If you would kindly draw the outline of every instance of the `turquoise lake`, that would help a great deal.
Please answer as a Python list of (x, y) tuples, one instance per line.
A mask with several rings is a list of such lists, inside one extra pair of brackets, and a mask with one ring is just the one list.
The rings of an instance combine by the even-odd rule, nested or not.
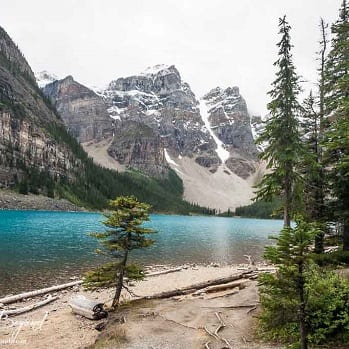
[[(34, 289), (55, 284), (59, 282), (68, 282), (70, 277), (78, 275), (101, 262), (101, 257), (94, 252), (98, 244), (96, 240), (88, 236), (88, 232), (105, 230), (102, 222), (104, 218), (101, 214), (97, 213), (2, 210), (0, 214), (0, 295)], [(145, 250), (132, 253), (132, 258), (143, 265), (160, 264), (180, 265), (186, 263), (206, 264), (211, 262), (228, 263), (240, 263), (245, 261), (244, 254), (253, 255), (257, 260), (261, 258), (265, 245), (271, 243), (268, 236), (277, 234), (282, 228), (283, 222), (279, 220), (269, 220), (191, 216), (161, 215), (151, 215), (151, 221), (146, 223), (159, 232), (151, 236), (157, 241), (153, 246)]]

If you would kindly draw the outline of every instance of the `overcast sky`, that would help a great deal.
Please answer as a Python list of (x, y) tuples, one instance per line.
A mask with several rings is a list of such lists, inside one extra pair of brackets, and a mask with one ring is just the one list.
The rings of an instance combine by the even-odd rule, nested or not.
[(316, 80), (316, 53), (320, 36), (318, 24), (320, 17), (331, 23), (336, 20), (341, 0), (118, 0), (0, 0), (0, 23), (19, 46), (34, 71), (47, 70), (62, 78), (72, 74), (76, 80), (87, 85), (104, 86), (113, 79), (137, 74), (149, 66), (161, 63), (176, 65), (183, 79), (190, 84), (195, 94), (200, 97), (214, 87), (239, 86), (251, 112), (257, 114), (266, 114), (267, 94), (275, 73), (273, 63), (277, 59), (278, 18), (286, 14), (292, 27), (291, 37), (294, 47), (293, 54), (298, 74), (308, 81)]

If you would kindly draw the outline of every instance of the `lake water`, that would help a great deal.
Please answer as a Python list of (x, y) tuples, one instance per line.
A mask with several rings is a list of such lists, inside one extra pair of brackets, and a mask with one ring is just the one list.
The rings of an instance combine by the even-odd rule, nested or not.
[[(68, 282), (70, 276), (76, 276), (101, 262), (101, 257), (95, 254), (95, 250), (98, 245), (96, 239), (89, 237), (88, 232), (105, 230), (102, 222), (104, 218), (101, 214), (97, 213), (33, 211), (19, 211), (5, 210), (0, 212), (0, 295), (34, 289), (55, 284), (61, 282)], [(261, 258), (265, 245), (270, 244), (269, 235), (276, 234), (281, 230), (283, 222), (279, 220), (265, 220), (253, 219), (187, 216), (152, 215), (148, 225), (157, 230), (157, 234), (151, 236), (157, 241), (153, 246), (142, 251), (134, 251), (131, 256), (135, 260), (145, 265), (154, 264), (165, 264), (178, 265), (186, 263), (208, 263), (212, 262), (227, 263), (240, 263), (245, 261), (244, 254), (253, 255), (257, 260)]]

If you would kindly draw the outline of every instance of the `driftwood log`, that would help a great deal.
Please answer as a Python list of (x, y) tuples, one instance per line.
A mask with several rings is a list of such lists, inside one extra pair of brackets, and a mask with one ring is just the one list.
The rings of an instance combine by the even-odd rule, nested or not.
[(204, 289), (210, 286), (226, 284), (231, 282), (242, 278), (247, 277), (251, 274), (251, 271), (247, 271), (227, 277), (207, 281), (184, 287), (174, 290), (164, 292), (156, 294), (149, 296), (145, 296), (144, 299), (161, 299), (184, 295), (194, 292), (198, 290)]
[(183, 269), (182, 267), (178, 267), (178, 268), (163, 270), (162, 271), (146, 273), (145, 276), (148, 277), (156, 276), (170, 273), (181, 271)]
[(0, 319), (4, 317), (9, 316), (18, 315), (23, 313), (28, 312), (35, 309), (47, 304), (59, 298), (57, 297), (52, 297), (51, 295), (46, 299), (44, 300), (21, 308), (10, 310), (1, 310), (0, 313)]
[(245, 279), (238, 279), (238, 280), (226, 283), (215, 285), (209, 286), (199, 290), (193, 293), (194, 296), (199, 294), (202, 293), (213, 293), (230, 289), (237, 288), (241, 289), (246, 287), (246, 283), (249, 281)]
[(69, 306), (71, 307), (73, 312), (77, 314), (93, 320), (96, 320), (101, 319), (107, 317), (108, 313), (103, 308), (103, 303), (88, 298), (83, 295), (80, 294), (75, 296), (71, 298), (69, 302)]
[(23, 299), (32, 297), (56, 291), (70, 287), (81, 284), (83, 280), (79, 280), (68, 283), (54, 286), (29, 292), (22, 293), (17, 295), (10, 296), (3, 298), (0, 299), (0, 303), (4, 304), (8, 304), (16, 302)]

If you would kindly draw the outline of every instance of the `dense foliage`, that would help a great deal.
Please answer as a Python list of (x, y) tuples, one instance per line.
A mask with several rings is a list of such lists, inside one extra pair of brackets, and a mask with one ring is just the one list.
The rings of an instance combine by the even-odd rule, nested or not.
[(326, 61), (325, 78), (325, 95), (326, 113), (328, 126), (325, 135), (325, 156), (327, 161), (326, 166), (329, 171), (328, 176), (328, 181), (331, 192), (331, 204), (333, 208), (334, 218), (342, 222), (343, 228), (343, 250), (349, 250), (349, 4), (344, 0), (340, 9), (339, 19), (333, 24), (331, 29), (333, 36), (331, 43), (331, 49)]
[[(131, 170), (121, 173), (100, 166), (94, 163), (75, 138), (68, 133), (64, 126), (58, 123), (43, 125), (58, 143), (67, 145), (76, 158), (74, 172), (58, 178), (52, 176), (48, 170), (27, 165), (23, 157), (31, 154), (23, 154), (21, 159), (17, 160), (17, 168), (23, 173), (22, 178), (18, 183), (17, 187), (20, 193), (25, 194), (29, 193), (42, 194), (52, 197), (56, 196), (68, 199), (74, 203), (92, 209), (102, 209), (106, 208), (108, 200), (120, 195), (136, 195), (139, 200), (149, 202), (155, 211), (185, 214), (213, 214), (212, 210), (188, 203), (182, 199), (183, 191), (183, 185), (182, 181), (173, 170), (169, 170), (169, 176), (164, 179), (158, 179), (152, 178), (138, 171)], [(6, 108), (17, 115), (17, 107), (9, 101)], [(15, 150), (10, 142), (6, 150), (6, 154), (12, 154)], [(11, 167), (11, 157), (6, 165)]]
[(282, 218), (282, 212), (280, 211), (281, 199), (273, 199), (270, 201), (257, 201), (249, 205), (245, 206), (237, 207), (235, 211), (235, 215), (238, 216), (252, 218), (256, 218), (269, 219), (271, 218), (278, 219)]
[(299, 125), (297, 117), (299, 110), (299, 104), (297, 99), (300, 89), (297, 75), (295, 69), (292, 59), (290, 37), (290, 27), (285, 17), (279, 20), (279, 32), (281, 35), (281, 39), (277, 46), (279, 49), (279, 57), (274, 64), (277, 67), (276, 78), (273, 84), (273, 88), (269, 93), (272, 100), (268, 105), (270, 116), (266, 122), (264, 129), (257, 141), (260, 144), (267, 142), (267, 146), (261, 154), (261, 158), (267, 162), (267, 168), (273, 170), (263, 176), (262, 180), (258, 186), (257, 199), (270, 200), (276, 196), (281, 197), (284, 211), (284, 222), (285, 226), (290, 226), (291, 215), (298, 210), (298, 205), (296, 192), (299, 188), (300, 179), (297, 171), (300, 160), (300, 156), (304, 153), (299, 131)]
[(307, 343), (320, 344), (331, 342), (339, 342), (346, 343), (349, 339), (349, 314), (347, 310), (349, 306), (349, 282), (334, 272), (322, 270), (312, 262), (312, 247), (315, 237), (319, 233), (316, 225), (299, 220), (295, 228), (284, 228), (277, 240), (277, 246), (266, 247), (265, 258), (279, 267), (277, 274), (263, 274), (260, 278), (260, 294), (263, 311), (260, 317), (261, 329), (263, 336), (269, 339), (294, 343), (294, 347), (307, 348)]
[[(307, 349), (309, 345), (325, 345), (331, 347), (342, 344), (347, 344), (349, 340), (349, 283), (348, 279), (328, 269), (329, 265), (336, 266), (349, 262), (349, 27), (349, 4), (344, 0), (341, 7), (339, 18), (331, 28), (332, 34), (331, 47), (327, 56), (326, 24), (320, 20), (321, 36), (320, 62), (318, 92), (315, 96), (311, 93), (302, 106), (302, 122), (296, 127), (302, 132), (299, 162), (293, 162), (295, 170), (299, 169), (299, 182), (290, 193), (290, 202), (298, 202), (297, 211), (303, 215), (302, 219), (298, 218), (295, 228), (287, 226), (278, 237), (276, 246), (266, 247), (265, 258), (279, 267), (276, 274), (266, 274), (260, 277), (261, 286), (260, 290), (262, 309), (260, 320), (262, 334), (267, 338), (290, 343), (292, 347)], [(287, 161), (289, 155), (283, 145), (284, 138), (280, 133), (274, 134), (267, 154), (271, 159), (278, 152)], [(279, 184), (280, 172), (268, 174), (263, 180), (264, 184), (262, 194), (271, 194)], [(343, 249), (322, 255), (324, 244), (327, 240), (333, 245), (343, 244)], [(282, 105), (288, 105), (287, 95), (283, 95), (278, 102)], [(339, 242), (336, 234), (327, 234), (335, 230), (343, 239)], [(284, 166), (282, 174), (286, 177), (288, 172)], [(283, 187), (284, 195), (288, 190)], [(276, 150), (273, 154), (270, 149)]]
[(115, 286), (116, 290), (112, 304), (114, 308), (119, 304), (121, 292), (123, 288), (128, 289), (124, 282), (124, 276), (129, 280), (140, 280), (144, 275), (143, 270), (135, 264), (128, 264), (128, 256), (132, 250), (144, 248), (151, 246), (155, 241), (146, 236), (156, 232), (152, 229), (142, 226), (143, 222), (149, 221), (149, 212), (150, 206), (144, 203), (139, 202), (136, 198), (131, 196), (127, 197), (120, 196), (114, 200), (110, 201), (109, 205), (112, 210), (111, 213), (106, 214), (107, 220), (102, 223), (107, 227), (105, 233), (91, 233), (90, 235), (98, 239), (103, 247), (103, 251), (97, 250), (98, 253), (102, 253), (116, 261), (107, 264), (87, 273), (84, 280), (85, 287), (94, 288), (110, 286)]

